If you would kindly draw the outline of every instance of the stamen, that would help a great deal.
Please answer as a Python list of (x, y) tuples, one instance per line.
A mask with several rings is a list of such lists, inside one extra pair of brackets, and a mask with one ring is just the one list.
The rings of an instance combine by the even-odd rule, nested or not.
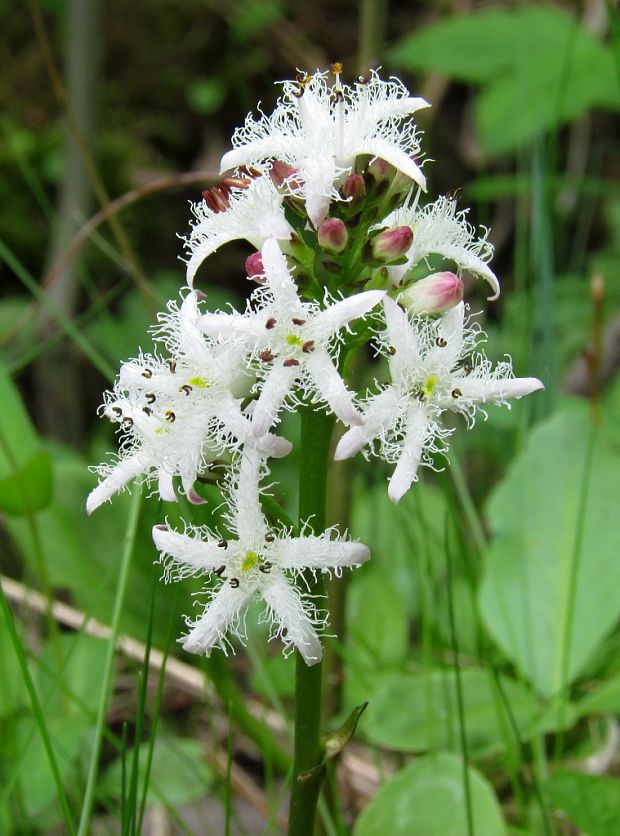
[(232, 578), (231, 578), (229, 582), (232, 588), (237, 588), (240, 586), (240, 582), (238, 578), (234, 577)]
[(438, 337), (435, 342), (436, 346), (442, 348), (447, 346), (447, 341), (442, 337)]
[(305, 353), (310, 353), (314, 351), (315, 344), (315, 340), (309, 340), (305, 342), (304, 342), (302, 346), (302, 351)]
[(134, 424), (134, 423), (133, 419), (129, 416), (127, 416), (123, 418), (122, 422), (123, 426), (123, 429), (128, 430), (132, 428)]
[(452, 390), (451, 394), (454, 399), (458, 399), (458, 398), (462, 397), (462, 391), (458, 388), (456, 388)]
[(176, 417), (175, 413), (171, 410), (167, 410), (165, 413), (165, 420), (170, 423), (174, 423), (176, 419)]
[(123, 413), (121, 408), (117, 406), (112, 406), (112, 411), (120, 418), (122, 417)]
[(396, 353), (396, 348), (393, 346), (391, 345), (387, 347), (387, 352), (390, 356), (394, 356)]
[(153, 374), (152, 370), (148, 368), (147, 368), (142, 372), (142, 376), (146, 379), (151, 379), (153, 375)]
[(306, 320), (298, 317), (293, 317), (292, 319), (292, 323), (299, 326), (305, 324)]
[(272, 317), (271, 317), (269, 318), (268, 318), (265, 324), (266, 329), (270, 330), (273, 329), (277, 322), (276, 318)]
[(214, 570), (214, 574), (215, 574), (221, 577), (225, 571), (225, 565), (221, 565), (221, 566)]
[(146, 393), (145, 396), (145, 400), (150, 404), (154, 403), (156, 399), (156, 395), (153, 393)]
[(268, 349), (266, 349), (259, 353), (259, 359), (264, 362), (269, 362), (274, 359), (274, 356), (272, 352)]
[(265, 541), (268, 542), (274, 542), (275, 538), (274, 534), (270, 532), (267, 532), (265, 536)]
[(259, 563), (258, 567), (261, 572), (265, 574), (268, 574), (273, 564), (269, 562), (265, 562), (263, 563)]
[(290, 367), (299, 366), (300, 364), (298, 360), (293, 358), (288, 359), (283, 361), (283, 366), (286, 367)]
[(184, 392), (186, 396), (189, 396), (192, 390), (192, 386), (188, 385), (189, 384), (185, 384), (179, 387), (179, 392)]
[(177, 365), (175, 360), (172, 359), (168, 361), (168, 364), (170, 372), (174, 374), (176, 371)]
[(150, 416), (151, 414), (152, 416), (152, 410), (150, 407), (146, 406), (145, 405), (142, 409), (145, 414)]
[(216, 545), (220, 548), (227, 549), (228, 547), (228, 541), (225, 539), (220, 539)]

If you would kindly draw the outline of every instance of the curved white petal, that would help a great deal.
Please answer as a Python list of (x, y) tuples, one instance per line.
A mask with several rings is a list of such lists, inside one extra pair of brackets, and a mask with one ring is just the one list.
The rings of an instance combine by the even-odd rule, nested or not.
[(368, 400), (364, 414), (364, 424), (360, 426), (355, 426), (348, 430), (341, 438), (336, 448), (334, 457), (336, 461), (343, 460), (354, 455), (366, 445), (379, 436), (383, 430), (389, 428), (397, 420), (399, 413), (399, 399), (393, 387), (389, 387)]
[(234, 526), (238, 534), (240, 544), (247, 544), (248, 549), (257, 542), (262, 543), (267, 533), (267, 525), (261, 508), (260, 501), (259, 487), (261, 471), (264, 459), (257, 450), (246, 446), (242, 456), (237, 477), (235, 496), (235, 506), (233, 512)]
[(274, 238), (268, 238), (262, 248), (262, 259), (266, 277), (273, 294), (276, 305), (285, 309), (295, 310), (299, 305), (299, 300), (297, 288), (289, 270), (286, 259), (277, 242)]
[(158, 491), (162, 500), (176, 503), (177, 499), (173, 484), (173, 475), (161, 465), (158, 470)]
[(197, 573), (212, 571), (226, 562), (226, 551), (218, 545), (217, 541), (204, 541), (197, 537), (191, 536), (174, 531), (165, 526), (155, 525), (152, 530), (152, 536), (156, 547), (162, 554), (171, 557), (174, 561), (184, 565)]
[(295, 646), (309, 666), (318, 663), (322, 657), (322, 649), (320, 641), (312, 621), (306, 612), (299, 594), (282, 576), (274, 577), (262, 591), (262, 596), (277, 621), (285, 633), (285, 641)]
[(87, 497), (85, 508), (89, 515), (104, 502), (120, 491), (133, 479), (149, 468), (152, 464), (151, 457), (141, 451), (121, 459), (118, 463)]
[(338, 371), (326, 351), (316, 351), (308, 357), (305, 364), (308, 373), (312, 376), (317, 391), (326, 402), (337, 417), (346, 425), (359, 425), (363, 424), (364, 419), (353, 403), (353, 395), (347, 388)]
[(357, 318), (367, 313), (381, 301), (386, 295), (386, 291), (380, 290), (370, 290), (353, 295), (327, 307), (316, 316), (314, 324), (318, 332), (326, 335), (333, 334), (342, 327)]
[(326, 570), (336, 567), (354, 567), (360, 565), (370, 559), (370, 550), (363, 543), (346, 541), (340, 539), (330, 540), (328, 536), (307, 536), (292, 539), (278, 540), (274, 545), (274, 550), (278, 556), (278, 564), (282, 569), (298, 570), (309, 568), (319, 570)]
[(261, 438), (277, 420), (279, 412), (287, 395), (294, 385), (299, 373), (299, 367), (285, 367), (276, 359), (273, 366), (264, 382), (257, 402), (252, 415), (252, 433), (256, 439)]
[(201, 617), (195, 623), (192, 630), (182, 641), (183, 649), (191, 653), (208, 655), (213, 647), (220, 645), (224, 639), (227, 631), (234, 624), (242, 610), (246, 607), (254, 592), (253, 587), (244, 587), (232, 588), (229, 583), (224, 583)]
[(398, 502), (416, 480), (418, 466), (420, 461), (429, 424), (428, 419), (423, 409), (415, 407), (412, 412), (408, 425), (400, 457), (388, 485), (388, 496), (394, 503)]
[(395, 145), (388, 141), (377, 138), (375, 139), (369, 139), (360, 144), (358, 153), (363, 154), (368, 154), (382, 159), (389, 163), (404, 174), (409, 177), (424, 191), (426, 191), (426, 179), (421, 169), (406, 153), (402, 151)]
[(429, 368), (437, 369), (439, 371), (450, 372), (457, 364), (462, 355), (463, 347), (465, 304), (461, 302), (443, 314), (438, 321), (437, 332), (437, 340), (427, 354), (425, 360), (425, 365)]
[(462, 397), (476, 403), (502, 402), (511, 398), (520, 398), (536, 391), (544, 389), (544, 385), (539, 379), (533, 378), (485, 379), (475, 379), (467, 377), (458, 379), (458, 387), (462, 393)]

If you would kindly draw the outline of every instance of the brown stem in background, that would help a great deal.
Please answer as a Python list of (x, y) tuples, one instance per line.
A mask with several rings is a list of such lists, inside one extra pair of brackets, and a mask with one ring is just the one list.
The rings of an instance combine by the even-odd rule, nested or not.
[[(58, 211), (48, 258), (49, 263), (56, 263), (83, 217), (89, 213), (93, 199), (92, 189), (87, 175), (83, 150), (88, 148), (94, 135), (96, 90), (99, 67), (101, 20), (101, 0), (70, 0), (67, 13), (65, 73), (67, 90), (65, 96), (65, 104), (70, 117), (66, 125), (63, 146), (64, 168), (59, 190)], [(83, 430), (79, 360), (66, 343), (62, 342), (42, 354), (35, 366), (35, 378), (38, 426), (43, 431), (66, 441), (81, 437)], [(58, 272), (55, 283), (48, 290), (49, 298), (68, 317), (74, 317), (79, 299), (79, 275), (74, 265), (68, 263)], [(46, 341), (58, 331), (58, 324), (47, 307), (39, 310), (37, 334), (39, 340)], [(44, 39), (39, 10), (33, 12), (39, 38)]]
[(359, 8), (358, 47), (357, 65), (359, 73), (364, 74), (370, 69), (379, 66), (384, 47), (386, 35), (387, 11), (387, 0), (360, 0)]

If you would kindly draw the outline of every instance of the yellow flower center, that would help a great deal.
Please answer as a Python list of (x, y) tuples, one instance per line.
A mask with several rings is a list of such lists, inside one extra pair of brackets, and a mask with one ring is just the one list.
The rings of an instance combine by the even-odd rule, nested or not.
[(302, 338), (295, 334), (288, 334), (286, 337), (286, 342), (292, 346), (303, 347), (304, 343)]
[(241, 566), (242, 571), (245, 572), (249, 571), (253, 568), (258, 564), (259, 558), (255, 552), (251, 551), (247, 551), (242, 563)]
[(206, 388), (208, 385), (208, 381), (201, 377), (193, 377), (189, 379), (188, 383), (193, 387), (200, 388)]
[(425, 398), (431, 397), (437, 383), (437, 377), (433, 375), (429, 375), (421, 387), (421, 391)]

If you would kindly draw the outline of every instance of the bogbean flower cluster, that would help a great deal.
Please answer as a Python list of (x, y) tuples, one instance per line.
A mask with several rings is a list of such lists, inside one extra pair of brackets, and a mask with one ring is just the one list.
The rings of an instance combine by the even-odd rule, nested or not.
[[(350, 85), (340, 82), (341, 66), (333, 65), (331, 74), (319, 72), (284, 82), (282, 95), (272, 115), (249, 116), (222, 160), (222, 171), (235, 170), (193, 207), (195, 220), (187, 237), (187, 288), (168, 307), (154, 330), (155, 350), (125, 363), (101, 410), (121, 432), (120, 452), (114, 461), (96, 468), (102, 479), (86, 500), (89, 513), (135, 480), (147, 481), (164, 501), (175, 501), (180, 491), (193, 503), (203, 503), (195, 483), (215, 460), (229, 462), (223, 488), (226, 507), (224, 532), (188, 525), (182, 533), (158, 524), (152, 534), (168, 579), (207, 575), (205, 609), (182, 640), (185, 650), (208, 655), (213, 648), (230, 649), (230, 636), (245, 638), (244, 610), (254, 597), (262, 599), (272, 636), (282, 637), (285, 648), (296, 647), (310, 666), (322, 658), (320, 637), (328, 618), (308, 591), (307, 574), (336, 573), (369, 560), (369, 549), (332, 529), (316, 534), (303, 519), (299, 531), (273, 523), (263, 509), (269, 458), (287, 456), (293, 445), (276, 433), (284, 410), (311, 408), (330, 411), (346, 428), (335, 450), (335, 459), (345, 459), (361, 451), (395, 465), (387, 487), (390, 498), (397, 503), (418, 478), (420, 465), (435, 467), (437, 454), (445, 452), (453, 427), (443, 421), (445, 413), (461, 412), (470, 427), (485, 403), (506, 403), (543, 387), (536, 378), (514, 378), (509, 359), (493, 367), (481, 349), (482, 332), (468, 321), (461, 276), (466, 271), (486, 281), (496, 299), (500, 284), (488, 264), (493, 253), (485, 229), (478, 233), (451, 196), (425, 202), (426, 181), (413, 114), (428, 103), (412, 96), (398, 79), (382, 80), (376, 72)], [(201, 264), (220, 246), (235, 239), (246, 239), (256, 250), (246, 261), (246, 274), (256, 285), (243, 312), (206, 311), (194, 286)], [(368, 393), (357, 393), (343, 373), (345, 355), (370, 343), (385, 360), (386, 377)], [(430, 255), (445, 269), (434, 273), (427, 267)]]

